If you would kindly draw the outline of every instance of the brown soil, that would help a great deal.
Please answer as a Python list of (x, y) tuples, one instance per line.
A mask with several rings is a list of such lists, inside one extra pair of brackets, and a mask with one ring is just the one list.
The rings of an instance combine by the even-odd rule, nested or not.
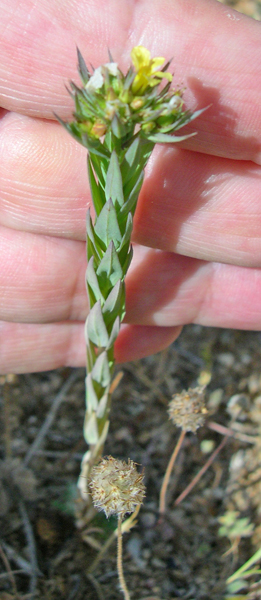
[[(260, 397), (261, 393), (260, 361), (261, 355), (260, 334), (189, 326), (183, 332), (177, 342), (162, 354), (123, 367), (124, 376), (114, 396), (109, 437), (106, 446), (106, 453), (122, 459), (130, 458), (145, 467), (146, 499), (140, 512), (138, 525), (124, 537), (124, 569), (132, 597), (161, 599), (218, 600), (224, 597), (226, 578), (250, 557), (260, 544), (260, 462), (261, 454), (257, 436), (261, 421)], [(82, 455), (85, 450), (82, 434), (84, 410), (84, 369), (66, 370), (10, 377), (2, 386), (2, 435), (0, 472), (1, 554), (0, 600), (16, 598), (32, 597), (44, 600), (90, 600), (100, 598), (111, 600), (121, 598), (116, 573), (116, 543), (112, 545), (91, 575), (87, 571), (98, 552), (93, 546), (102, 546), (116, 525), (114, 518), (107, 521), (100, 513), (89, 525), (84, 522), (84, 508), (78, 496), (76, 484)], [(167, 497), (167, 511), (164, 521), (158, 522), (159, 493), (165, 470), (180, 431), (168, 421), (166, 409), (172, 394), (195, 385), (205, 377), (205, 371), (213, 372), (206, 394), (209, 413), (205, 425), (195, 434), (187, 434), (171, 479)], [(225, 436), (208, 427), (213, 422), (229, 427), (234, 417), (234, 432), (212, 465), (186, 499), (175, 507), (174, 502)], [(238, 518), (248, 517), (250, 522), (257, 527), (254, 535), (230, 539), (218, 536), (219, 516), (232, 509), (238, 511)], [(40, 445), (32, 452), (32, 443), (39, 438), (39, 431), (59, 400), (60, 391), (73, 378), (71, 385)], [(231, 407), (227, 410), (228, 400), (236, 394)], [(223, 555), (235, 542), (228, 556)]]

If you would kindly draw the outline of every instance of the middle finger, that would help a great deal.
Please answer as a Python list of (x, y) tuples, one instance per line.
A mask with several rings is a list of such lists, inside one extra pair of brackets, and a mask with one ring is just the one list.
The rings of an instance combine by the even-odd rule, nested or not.
[[(134, 226), (133, 239), (141, 244), (206, 260), (231, 263), (253, 267), (261, 265), (261, 188), (260, 183), (261, 167), (246, 161), (234, 161), (170, 147), (157, 149), (150, 163), (139, 200)], [(15, 229), (22, 229), (30, 232), (81, 240), (85, 240), (85, 214), (91, 200), (86, 171), (86, 150), (69, 137), (59, 124), (37, 120), (9, 112), (0, 122), (0, 224)]]
[[(134, 257), (127, 279), (127, 308), (126, 321), (139, 325), (155, 325), (168, 327), (192, 322), (208, 325), (247, 329), (261, 329), (261, 270), (206, 262), (139, 246), (134, 247)], [(0, 300), (0, 321), (12, 321), (28, 323), (43, 323), (72, 320), (84, 320), (88, 312), (84, 278), (86, 263), (85, 243), (77, 241), (60, 239), (1, 228), (0, 237), (0, 252), (2, 259), (0, 266), (0, 287), (3, 291)]]

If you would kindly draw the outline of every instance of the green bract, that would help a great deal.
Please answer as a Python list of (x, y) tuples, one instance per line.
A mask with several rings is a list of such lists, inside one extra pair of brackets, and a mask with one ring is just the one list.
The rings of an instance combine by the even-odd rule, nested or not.
[(125, 312), (125, 279), (132, 257), (131, 238), (133, 218), (144, 175), (144, 169), (156, 143), (174, 143), (195, 134), (175, 137), (174, 133), (199, 115), (202, 111), (191, 114), (184, 110), (181, 91), (171, 89), (172, 74), (166, 72), (169, 63), (159, 71), (158, 66), (162, 64), (164, 59), (151, 59), (149, 51), (139, 45), (132, 52), (133, 64), (125, 76), (111, 57), (109, 62), (90, 73), (78, 50), (78, 68), (83, 88), (71, 83), (71, 94), (75, 103), (74, 120), (68, 123), (61, 122), (70, 134), (88, 150), (88, 173), (95, 215), (94, 221), (87, 213), (87, 254), (88, 264), (86, 279), (90, 310), (85, 327), (87, 358), (85, 440), (92, 446), (94, 458), (108, 428), (108, 417), (110, 402), (110, 388), (114, 364), (114, 346)]

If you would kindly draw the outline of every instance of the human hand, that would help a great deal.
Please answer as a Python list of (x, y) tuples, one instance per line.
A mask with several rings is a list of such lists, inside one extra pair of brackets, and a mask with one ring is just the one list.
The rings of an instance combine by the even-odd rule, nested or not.
[(127, 1), (105, 0), (95, 4), (85, 0), (22, 2), (0, 0), (2, 19), (0, 26), (0, 90), (2, 110), (0, 125), (0, 175), (1, 183), (0, 216), (1, 235), (0, 288), (0, 373), (50, 369), (65, 365), (77, 366), (85, 364), (85, 345), (83, 331), (87, 301), (85, 289), (85, 213), (91, 201), (86, 174), (86, 151), (73, 141), (53, 118), (54, 111), (64, 119), (69, 119), (72, 103), (64, 87), (70, 78), (77, 82), (75, 44), (79, 47), (87, 63), (97, 66), (107, 60), (107, 47), (124, 71), (128, 67), (131, 48), (140, 43), (149, 48), (154, 56), (173, 57), (174, 84), (186, 85), (185, 98), (187, 107), (192, 109), (212, 105), (193, 125), (198, 134), (179, 147), (157, 148), (149, 166), (138, 204), (133, 235), (135, 246), (134, 261), (127, 279), (127, 317), (115, 347), (117, 360), (125, 361), (158, 351), (175, 339), (184, 323), (194, 322), (209, 325), (260, 330), (261, 320), (260, 298), (261, 280), (260, 206), (261, 78), (259, 74), (260, 24), (245, 17), (214, 1), (145, 0), (132, 6)]

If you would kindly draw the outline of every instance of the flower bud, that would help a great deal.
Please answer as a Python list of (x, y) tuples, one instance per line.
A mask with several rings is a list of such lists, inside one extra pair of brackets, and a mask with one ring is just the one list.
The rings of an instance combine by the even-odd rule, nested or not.
[(148, 134), (152, 132), (155, 127), (155, 123), (152, 121), (147, 123), (146, 123), (141, 126), (143, 132), (144, 130), (144, 133)]
[(111, 101), (116, 100), (117, 96), (113, 88), (111, 86), (107, 91), (106, 97), (106, 101)]
[(137, 98), (134, 98), (130, 105), (134, 110), (138, 110), (144, 106), (144, 99), (140, 97), (135, 97)]
[(105, 123), (102, 121), (98, 119), (97, 119), (92, 128), (91, 133), (94, 137), (99, 138), (103, 136), (106, 132), (107, 128)]

